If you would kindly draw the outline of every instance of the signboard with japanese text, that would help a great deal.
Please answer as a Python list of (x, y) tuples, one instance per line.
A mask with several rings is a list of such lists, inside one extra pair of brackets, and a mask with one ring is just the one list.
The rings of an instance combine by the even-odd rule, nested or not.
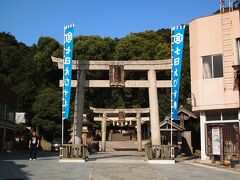
[(64, 63), (63, 72), (63, 79), (64, 83), (63, 88), (63, 119), (67, 119), (66, 120), (69, 118), (70, 102), (71, 88), (72, 70), (72, 62), (73, 46), (74, 28), (74, 24), (69, 25), (65, 26), (64, 27), (64, 52), (63, 65)]
[(182, 26), (178, 27), (172, 28), (172, 54), (171, 61), (172, 59), (171, 65), (172, 63), (171, 79), (172, 83), (171, 96), (171, 119), (174, 120), (178, 120), (178, 105), (179, 93), (181, 74), (182, 58), (183, 54), (184, 40), (184, 34), (185, 26), (181, 27)]
[(219, 127), (213, 127), (212, 130), (212, 154), (215, 155), (220, 155), (220, 132)]

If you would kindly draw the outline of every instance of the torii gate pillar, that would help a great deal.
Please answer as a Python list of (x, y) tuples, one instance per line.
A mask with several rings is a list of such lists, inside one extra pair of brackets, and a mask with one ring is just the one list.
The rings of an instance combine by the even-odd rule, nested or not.
[(151, 133), (152, 145), (161, 145), (160, 132), (159, 116), (158, 99), (157, 89), (156, 80), (156, 73), (154, 69), (150, 69), (149, 71), (148, 69), (148, 73), (149, 91), (149, 99), (150, 111), (150, 115)]
[(75, 144), (82, 144), (82, 123), (83, 119), (84, 105), (84, 93), (85, 75), (85, 71), (83, 70), (79, 70), (78, 75), (77, 95), (77, 105), (76, 109), (77, 113), (77, 118), (73, 121), (75, 121), (74, 123), (76, 126), (76, 133), (74, 139), (75, 137)]
[(102, 135), (102, 138), (101, 151), (105, 152), (106, 150), (106, 128), (107, 118), (107, 114), (105, 113), (103, 113), (102, 126), (102, 133), (101, 131)]
[(141, 114), (139, 113), (138, 112), (136, 117), (137, 121), (137, 135), (138, 147), (138, 151), (142, 151), (142, 139), (141, 124)]

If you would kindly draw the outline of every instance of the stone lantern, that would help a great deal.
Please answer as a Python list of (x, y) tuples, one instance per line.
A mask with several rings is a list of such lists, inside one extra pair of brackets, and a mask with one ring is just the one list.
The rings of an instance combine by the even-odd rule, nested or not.
[(83, 122), (82, 126), (83, 124), (82, 129), (82, 133), (83, 145), (85, 145), (86, 147), (87, 143), (87, 137), (89, 130), (88, 129), (90, 124), (88, 120), (87, 119), (86, 114), (84, 114), (83, 116), (83, 120), (82, 124)]

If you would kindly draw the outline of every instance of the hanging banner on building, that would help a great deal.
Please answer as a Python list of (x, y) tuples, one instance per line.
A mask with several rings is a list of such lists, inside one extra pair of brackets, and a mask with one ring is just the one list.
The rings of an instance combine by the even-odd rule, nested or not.
[(74, 24), (69, 25), (65, 26), (64, 27), (64, 52), (63, 65), (64, 63), (63, 72), (63, 83), (64, 81), (63, 90), (63, 119), (67, 119), (66, 120), (69, 118), (70, 102), (71, 88), (72, 70), (72, 62), (73, 46), (74, 28)]
[(212, 151), (213, 155), (220, 155), (220, 132), (219, 127), (213, 127), (212, 130)]
[(181, 73), (182, 59), (184, 43), (184, 34), (185, 26), (181, 26), (179, 27), (175, 27), (171, 29), (172, 31), (172, 38), (171, 36), (172, 42), (172, 54), (171, 61), (172, 66), (171, 77), (172, 84), (171, 95), (171, 119), (174, 120), (178, 120), (178, 106), (179, 92)]

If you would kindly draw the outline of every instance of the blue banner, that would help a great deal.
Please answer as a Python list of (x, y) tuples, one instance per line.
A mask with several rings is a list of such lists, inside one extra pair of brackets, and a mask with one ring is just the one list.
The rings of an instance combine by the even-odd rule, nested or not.
[(72, 25), (64, 26), (64, 60), (63, 65), (64, 63), (63, 70), (63, 84), (64, 82), (63, 89), (63, 119), (67, 119), (66, 120), (69, 118), (70, 102), (71, 88), (72, 70), (72, 62), (73, 46), (74, 28), (74, 24), (70, 24)]
[(181, 27), (178, 27), (172, 28), (172, 56), (172, 60), (171, 65), (172, 63), (171, 79), (172, 83), (171, 96), (171, 119), (174, 120), (178, 120), (178, 105), (179, 93), (181, 74), (182, 60), (184, 41), (184, 34), (185, 26), (183, 27), (179, 26)]

